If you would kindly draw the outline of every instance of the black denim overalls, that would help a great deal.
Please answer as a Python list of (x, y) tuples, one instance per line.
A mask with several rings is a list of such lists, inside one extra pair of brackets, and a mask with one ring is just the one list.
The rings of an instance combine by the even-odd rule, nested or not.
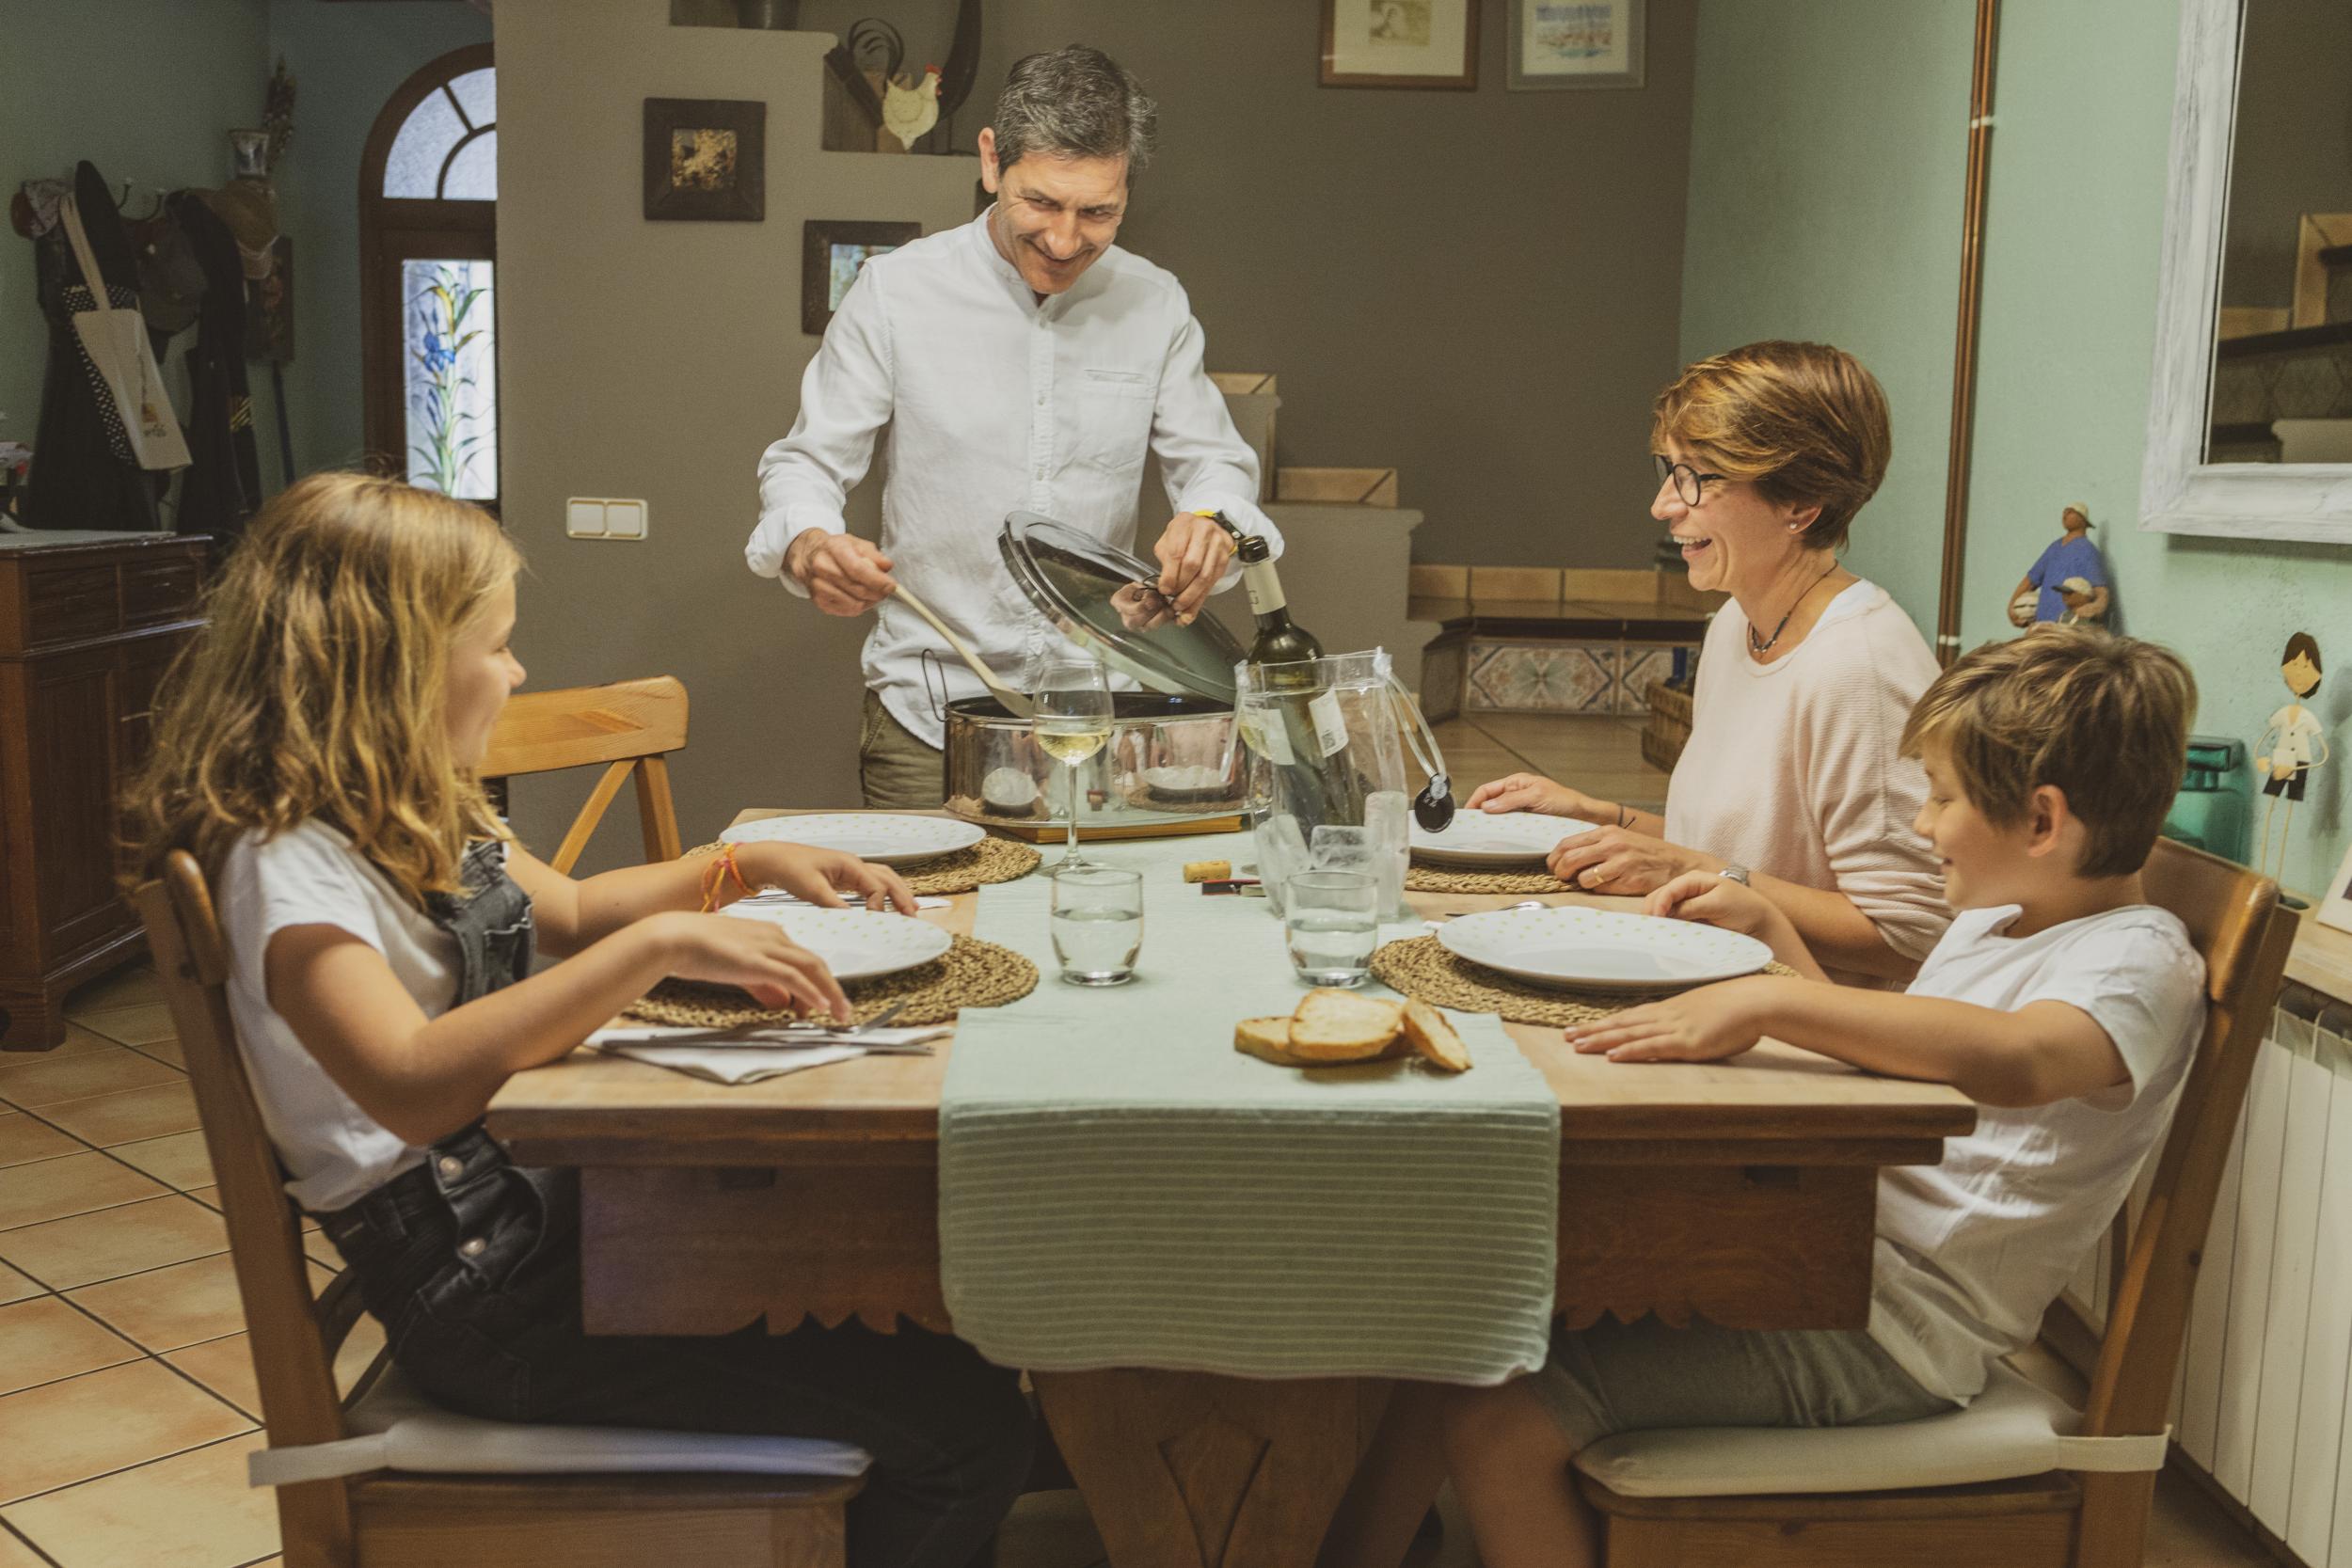
[[(780, 1336), (755, 1323), (737, 1335), (709, 1338), (586, 1335), (581, 1325), (577, 1173), (517, 1167), (478, 1122), (433, 1146), (424, 1162), (321, 1221), (324, 1231), (355, 1273), (367, 1308), (384, 1325), (391, 1356), (416, 1387), (445, 1407), (495, 1420), (814, 1436), (854, 1442), (875, 1457), (865, 1489), (850, 1507), (849, 1557), (853, 1568), (963, 1568), (980, 1551), (1028, 1477), (1030, 1414), (1013, 1373), (988, 1364), (964, 1343), (907, 1325), (882, 1336), (853, 1323), (831, 1330), (810, 1323)], [(531, 899), (505, 871), (500, 846), (476, 844), (464, 860), (465, 896), (430, 900), (427, 912), (454, 939), (462, 970), (453, 1006), (468, 1004), (530, 974), (533, 942)]]

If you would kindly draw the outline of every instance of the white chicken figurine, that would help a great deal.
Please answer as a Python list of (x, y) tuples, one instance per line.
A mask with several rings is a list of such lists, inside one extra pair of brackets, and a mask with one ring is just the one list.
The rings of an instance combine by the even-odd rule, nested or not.
[(914, 143), (935, 125), (939, 118), (938, 96), (942, 71), (935, 65), (927, 65), (920, 84), (904, 87), (896, 80), (885, 81), (882, 104), (883, 127), (905, 150), (912, 150)]

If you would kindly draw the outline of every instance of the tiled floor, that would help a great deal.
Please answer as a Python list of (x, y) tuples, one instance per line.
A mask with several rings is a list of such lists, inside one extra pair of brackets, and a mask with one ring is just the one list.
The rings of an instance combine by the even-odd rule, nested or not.
[[(272, 1497), (244, 1485), (245, 1457), (261, 1443), (254, 1380), (208, 1164), (171, 1025), (150, 974), (133, 969), (75, 995), (68, 1041), (50, 1054), (0, 1054), (0, 1568), (237, 1568), (278, 1560)], [(1523, 768), (1548, 773), (1596, 796), (1655, 809), (1663, 799), (1663, 776), (1641, 764), (1635, 721), (1484, 715), (1440, 726), (1449, 768), (1464, 797), (1480, 782)], [(2148, 1568), (2233, 1568), (2270, 1560), (2207, 1501), (2168, 1477), (2160, 1486)], [(1001, 1568), (1092, 1568), (1103, 1557), (1082, 1502), (1072, 1493), (1028, 1497), (1005, 1529)], [(1449, 1499), (1446, 1539), (1418, 1568), (1471, 1568), (1477, 1560)], [(381, 1342), (363, 1323), (346, 1374)], [(319, 1285), (336, 1264), (330, 1247), (311, 1238)]]

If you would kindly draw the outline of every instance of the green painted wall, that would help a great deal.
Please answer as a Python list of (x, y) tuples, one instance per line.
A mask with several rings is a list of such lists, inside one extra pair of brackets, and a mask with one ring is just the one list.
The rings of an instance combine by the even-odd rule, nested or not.
[[(2115, 578), (2125, 628), (2172, 646), (2190, 661), (2204, 694), (2197, 729), (2253, 740), (2284, 695), (2276, 664), (2287, 630), (2311, 629), (2333, 663), (2317, 705), (2340, 751), (2352, 704), (2352, 640), (2342, 633), (2352, 599), (2352, 553), (2336, 547), (2193, 541), (2137, 531), (2138, 481), (2152, 359), (2176, 43), (2173, 7), (2137, 0), (2003, 7), (1989, 198), (1963, 643), (2008, 634), (2004, 602), (2073, 499), (2090, 503)], [(1896, 472), (1855, 532), (1854, 564), (1887, 586), (1932, 633), (1973, 12), (1964, 0), (1703, 0), (1683, 341), (1688, 353), (1770, 335), (1821, 336), (1854, 350), (1885, 379), (1897, 414)], [(2284, 880), (2307, 891), (2326, 881), (2345, 847), (2345, 758), (2321, 773), (2295, 823)]]

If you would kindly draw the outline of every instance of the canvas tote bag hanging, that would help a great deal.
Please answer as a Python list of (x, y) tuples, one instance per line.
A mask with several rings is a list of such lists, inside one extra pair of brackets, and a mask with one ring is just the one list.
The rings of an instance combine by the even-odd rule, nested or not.
[(134, 293), (124, 289), (119, 301), (110, 296), (82, 225), (74, 198), (69, 195), (60, 201), (60, 214), (92, 308), (72, 311), (72, 321), (98, 397), (100, 418), (118, 454), (148, 470), (171, 470), (189, 467), (191, 457), (163, 383)]

